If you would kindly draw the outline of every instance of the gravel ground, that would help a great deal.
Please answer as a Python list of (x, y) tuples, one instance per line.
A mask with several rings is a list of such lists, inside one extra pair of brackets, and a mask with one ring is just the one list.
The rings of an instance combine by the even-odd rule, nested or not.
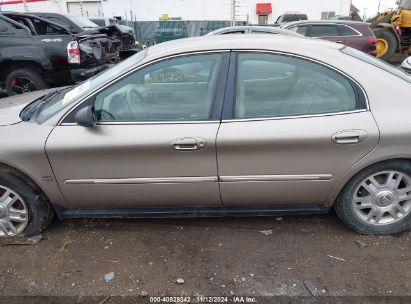
[[(411, 302), (411, 231), (393, 236), (366, 236), (357, 234), (349, 230), (332, 213), (327, 215), (266, 218), (120, 220), (79, 220), (55, 221), (43, 235), (45, 239), (36, 245), (25, 246), (11, 245), (9, 241), (3, 241), (0, 245), (0, 294), (4, 296), (135, 296), (140, 295), (159, 296), (163, 295), (252, 296), (312, 296), (305, 283), (309, 282), (318, 289), (317, 296), (408, 296)], [(105, 282), (105, 275), (114, 272), (113, 282)], [(184, 284), (178, 284), (176, 279), (184, 279)]]

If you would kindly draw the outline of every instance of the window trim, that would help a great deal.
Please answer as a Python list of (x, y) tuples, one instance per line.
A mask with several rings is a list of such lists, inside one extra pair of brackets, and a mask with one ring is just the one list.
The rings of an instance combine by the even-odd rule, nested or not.
[[(342, 71), (326, 63), (306, 56), (283, 52), (266, 50), (233, 50), (232, 55), (235, 68), (230, 69), (229, 79), (227, 82), (226, 97), (224, 101), (224, 107), (223, 111), (222, 122), (234, 122), (277, 120), (305, 118), (330, 116), (343, 115), (370, 111), (369, 99), (367, 94), (363, 87), (353, 78)], [(299, 115), (277, 116), (257, 117), (249, 118), (235, 118), (235, 106), (237, 89), (238, 58), (238, 54), (245, 53), (281, 55), (306, 60), (330, 69), (348, 80), (352, 86), (356, 96), (357, 105), (355, 110), (314, 114), (303, 114)]]
[(219, 69), (217, 79), (217, 84), (214, 89), (210, 115), (209, 119), (205, 120), (191, 120), (177, 121), (173, 120), (167, 121), (141, 121), (97, 122), (96, 125), (142, 125), (165, 124), (186, 124), (211, 123), (220, 122), (221, 118), (221, 113), (224, 101), (224, 89), (227, 81), (228, 67), (230, 56), (230, 50), (215, 50), (211, 51), (204, 51), (184, 53), (164, 57), (153, 60), (131, 69), (120, 77), (114, 79), (93, 91), (71, 107), (67, 111), (59, 120), (56, 126), (69, 126), (78, 125), (73, 121), (76, 112), (82, 108), (89, 105), (94, 104), (96, 96), (101, 92), (116, 84), (130, 75), (150, 66), (159, 63), (177, 58), (200, 55), (213, 54), (220, 54), (222, 58)]

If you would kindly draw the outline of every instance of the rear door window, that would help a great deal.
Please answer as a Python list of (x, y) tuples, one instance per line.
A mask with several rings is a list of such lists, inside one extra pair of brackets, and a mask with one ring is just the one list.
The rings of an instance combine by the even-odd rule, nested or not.
[(327, 25), (324, 24), (320, 25), (312, 25), (310, 30), (309, 35), (311, 37), (331, 37), (340, 36), (340, 32), (338, 30), (337, 26), (333, 25)]
[(236, 95), (234, 117), (239, 119), (269, 117), (278, 117), (304, 115), (312, 115), (350, 111), (367, 106), (357, 102), (357, 95), (350, 81), (332, 69), (307, 60), (284, 55), (257, 53), (239, 53), (236, 86)]
[(35, 29), (38, 35), (60, 35), (67, 34), (67, 31), (59, 27), (53, 25), (47, 22), (37, 19), (32, 19), (32, 22)]

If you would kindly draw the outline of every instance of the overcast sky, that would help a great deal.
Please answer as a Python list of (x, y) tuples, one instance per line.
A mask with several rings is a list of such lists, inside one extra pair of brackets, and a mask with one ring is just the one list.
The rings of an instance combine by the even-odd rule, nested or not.
[[(379, 0), (352, 0), (353, 5), (355, 5), (359, 10), (360, 8), (360, 15), (362, 16), (364, 13), (364, 9), (366, 9), (366, 13), (367, 17), (373, 17), (377, 12)], [(394, 8), (396, 5), (396, 0), (381, 0), (381, 6), (380, 11), (386, 10), (388, 8)]]

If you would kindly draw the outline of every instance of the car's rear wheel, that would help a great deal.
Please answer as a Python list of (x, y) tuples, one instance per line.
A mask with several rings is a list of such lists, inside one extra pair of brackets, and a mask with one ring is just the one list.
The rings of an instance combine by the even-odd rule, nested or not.
[(31, 183), (16, 171), (5, 168), (0, 168), (0, 237), (13, 237), (21, 235), (30, 236), (38, 234), (45, 229), (53, 217), (53, 212), (49, 203), (42, 193)]
[(411, 163), (407, 161), (394, 160), (381, 163), (370, 167), (362, 171), (349, 182), (344, 189), (339, 197), (335, 206), (336, 212), (345, 223), (354, 230), (361, 233), (370, 234), (379, 234), (383, 235), (401, 232), (409, 228), (411, 223)]
[(13, 71), (7, 76), (6, 81), (6, 89), (9, 96), (26, 93), (30, 92), (49, 88), (48, 84), (39, 71), (29, 68), (22, 68)]

